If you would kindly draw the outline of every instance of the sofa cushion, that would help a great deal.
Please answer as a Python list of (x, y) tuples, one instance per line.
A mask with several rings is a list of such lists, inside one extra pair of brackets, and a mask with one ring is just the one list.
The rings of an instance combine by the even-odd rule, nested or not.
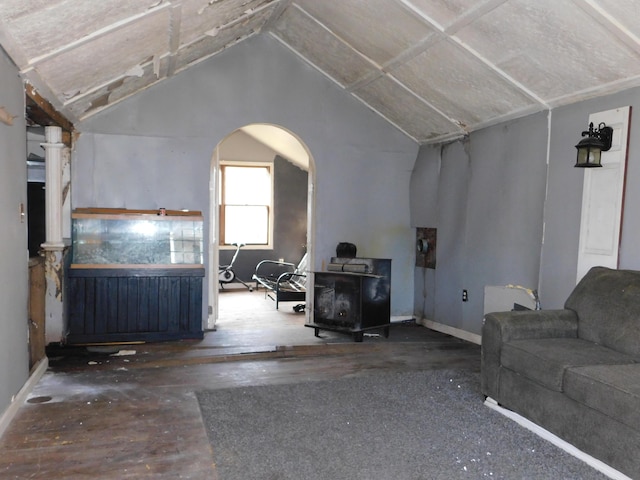
[(640, 431), (640, 363), (635, 364), (611, 366), (605, 365), (599, 365), (569, 368), (565, 374), (564, 390), (566, 395), (580, 403), (592, 408), (633, 428)]
[(502, 366), (518, 373), (541, 385), (556, 391), (563, 392), (564, 371), (569, 367), (604, 364), (624, 364), (635, 363), (634, 358), (630, 356), (585, 340), (568, 338), (551, 338), (549, 339), (517, 340), (505, 343), (502, 350), (501, 361)]
[(618, 270), (601, 267), (592, 267), (577, 285), (565, 303), (565, 308), (575, 311), (579, 317), (578, 328), (578, 337), (635, 356), (640, 356), (640, 271)]

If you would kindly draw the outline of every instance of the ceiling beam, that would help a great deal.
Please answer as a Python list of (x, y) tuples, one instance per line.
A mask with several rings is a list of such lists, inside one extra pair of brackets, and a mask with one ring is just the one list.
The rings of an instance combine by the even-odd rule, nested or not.
[(261, 31), (267, 32), (271, 31), (276, 22), (277, 22), (284, 12), (290, 5), (292, 2), (292, 0), (280, 0), (280, 4), (275, 7), (273, 12), (269, 19), (263, 24)]
[(27, 116), (40, 126), (59, 126), (62, 130), (62, 140), (64, 144), (70, 147), (72, 140), (72, 134), (74, 131), (74, 125), (55, 109), (51, 103), (40, 95), (31, 84), (26, 83), (25, 88), (27, 111)]
[(592, 0), (588, 0), (578, 1), (574, 0), (578, 7), (584, 11), (593, 19), (610, 33), (634, 51), (640, 54), (640, 38), (633, 33), (614, 17), (605, 9)]
[(166, 76), (170, 77), (174, 75), (176, 68), (176, 58), (180, 45), (180, 35), (182, 20), (182, 4), (176, 4), (171, 8), (170, 13), (169, 38), (169, 51), (168, 64)]

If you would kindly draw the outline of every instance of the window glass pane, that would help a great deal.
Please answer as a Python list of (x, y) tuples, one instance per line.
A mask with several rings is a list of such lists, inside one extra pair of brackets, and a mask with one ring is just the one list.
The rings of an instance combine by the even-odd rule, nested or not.
[(251, 244), (268, 244), (269, 211), (267, 206), (235, 206), (225, 205), (225, 229), (224, 236), (226, 244), (238, 243)]
[(271, 198), (271, 181), (269, 168), (265, 167), (244, 167), (224, 166), (224, 196), (223, 203), (233, 205), (269, 205)]

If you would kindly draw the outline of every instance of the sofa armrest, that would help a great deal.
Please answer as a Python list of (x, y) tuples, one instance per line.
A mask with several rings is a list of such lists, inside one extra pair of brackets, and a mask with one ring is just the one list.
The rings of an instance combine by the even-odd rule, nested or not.
[(552, 338), (577, 338), (578, 326), (578, 319), (575, 312), (567, 309), (556, 310), (514, 311), (489, 313), (485, 315), (484, 323), (482, 329), (481, 367), (481, 383), (482, 393), (487, 396), (499, 401), (499, 383), (500, 363), (502, 344), (509, 341), (523, 339)]

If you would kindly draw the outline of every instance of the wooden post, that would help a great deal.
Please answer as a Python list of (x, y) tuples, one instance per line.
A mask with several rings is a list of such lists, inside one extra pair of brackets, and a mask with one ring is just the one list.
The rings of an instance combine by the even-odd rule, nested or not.
[(60, 127), (54, 126), (45, 127), (45, 143), (41, 144), (45, 150), (46, 184), (46, 240), (42, 247), (46, 249), (49, 248), (60, 248), (64, 246), (62, 239), (62, 150), (65, 146), (62, 142), (62, 131)]
[(29, 260), (29, 303), (28, 307), (29, 315), (29, 339), (30, 369), (32, 369), (37, 365), (39, 361), (45, 357), (45, 273), (44, 262), (41, 257), (34, 257)]

